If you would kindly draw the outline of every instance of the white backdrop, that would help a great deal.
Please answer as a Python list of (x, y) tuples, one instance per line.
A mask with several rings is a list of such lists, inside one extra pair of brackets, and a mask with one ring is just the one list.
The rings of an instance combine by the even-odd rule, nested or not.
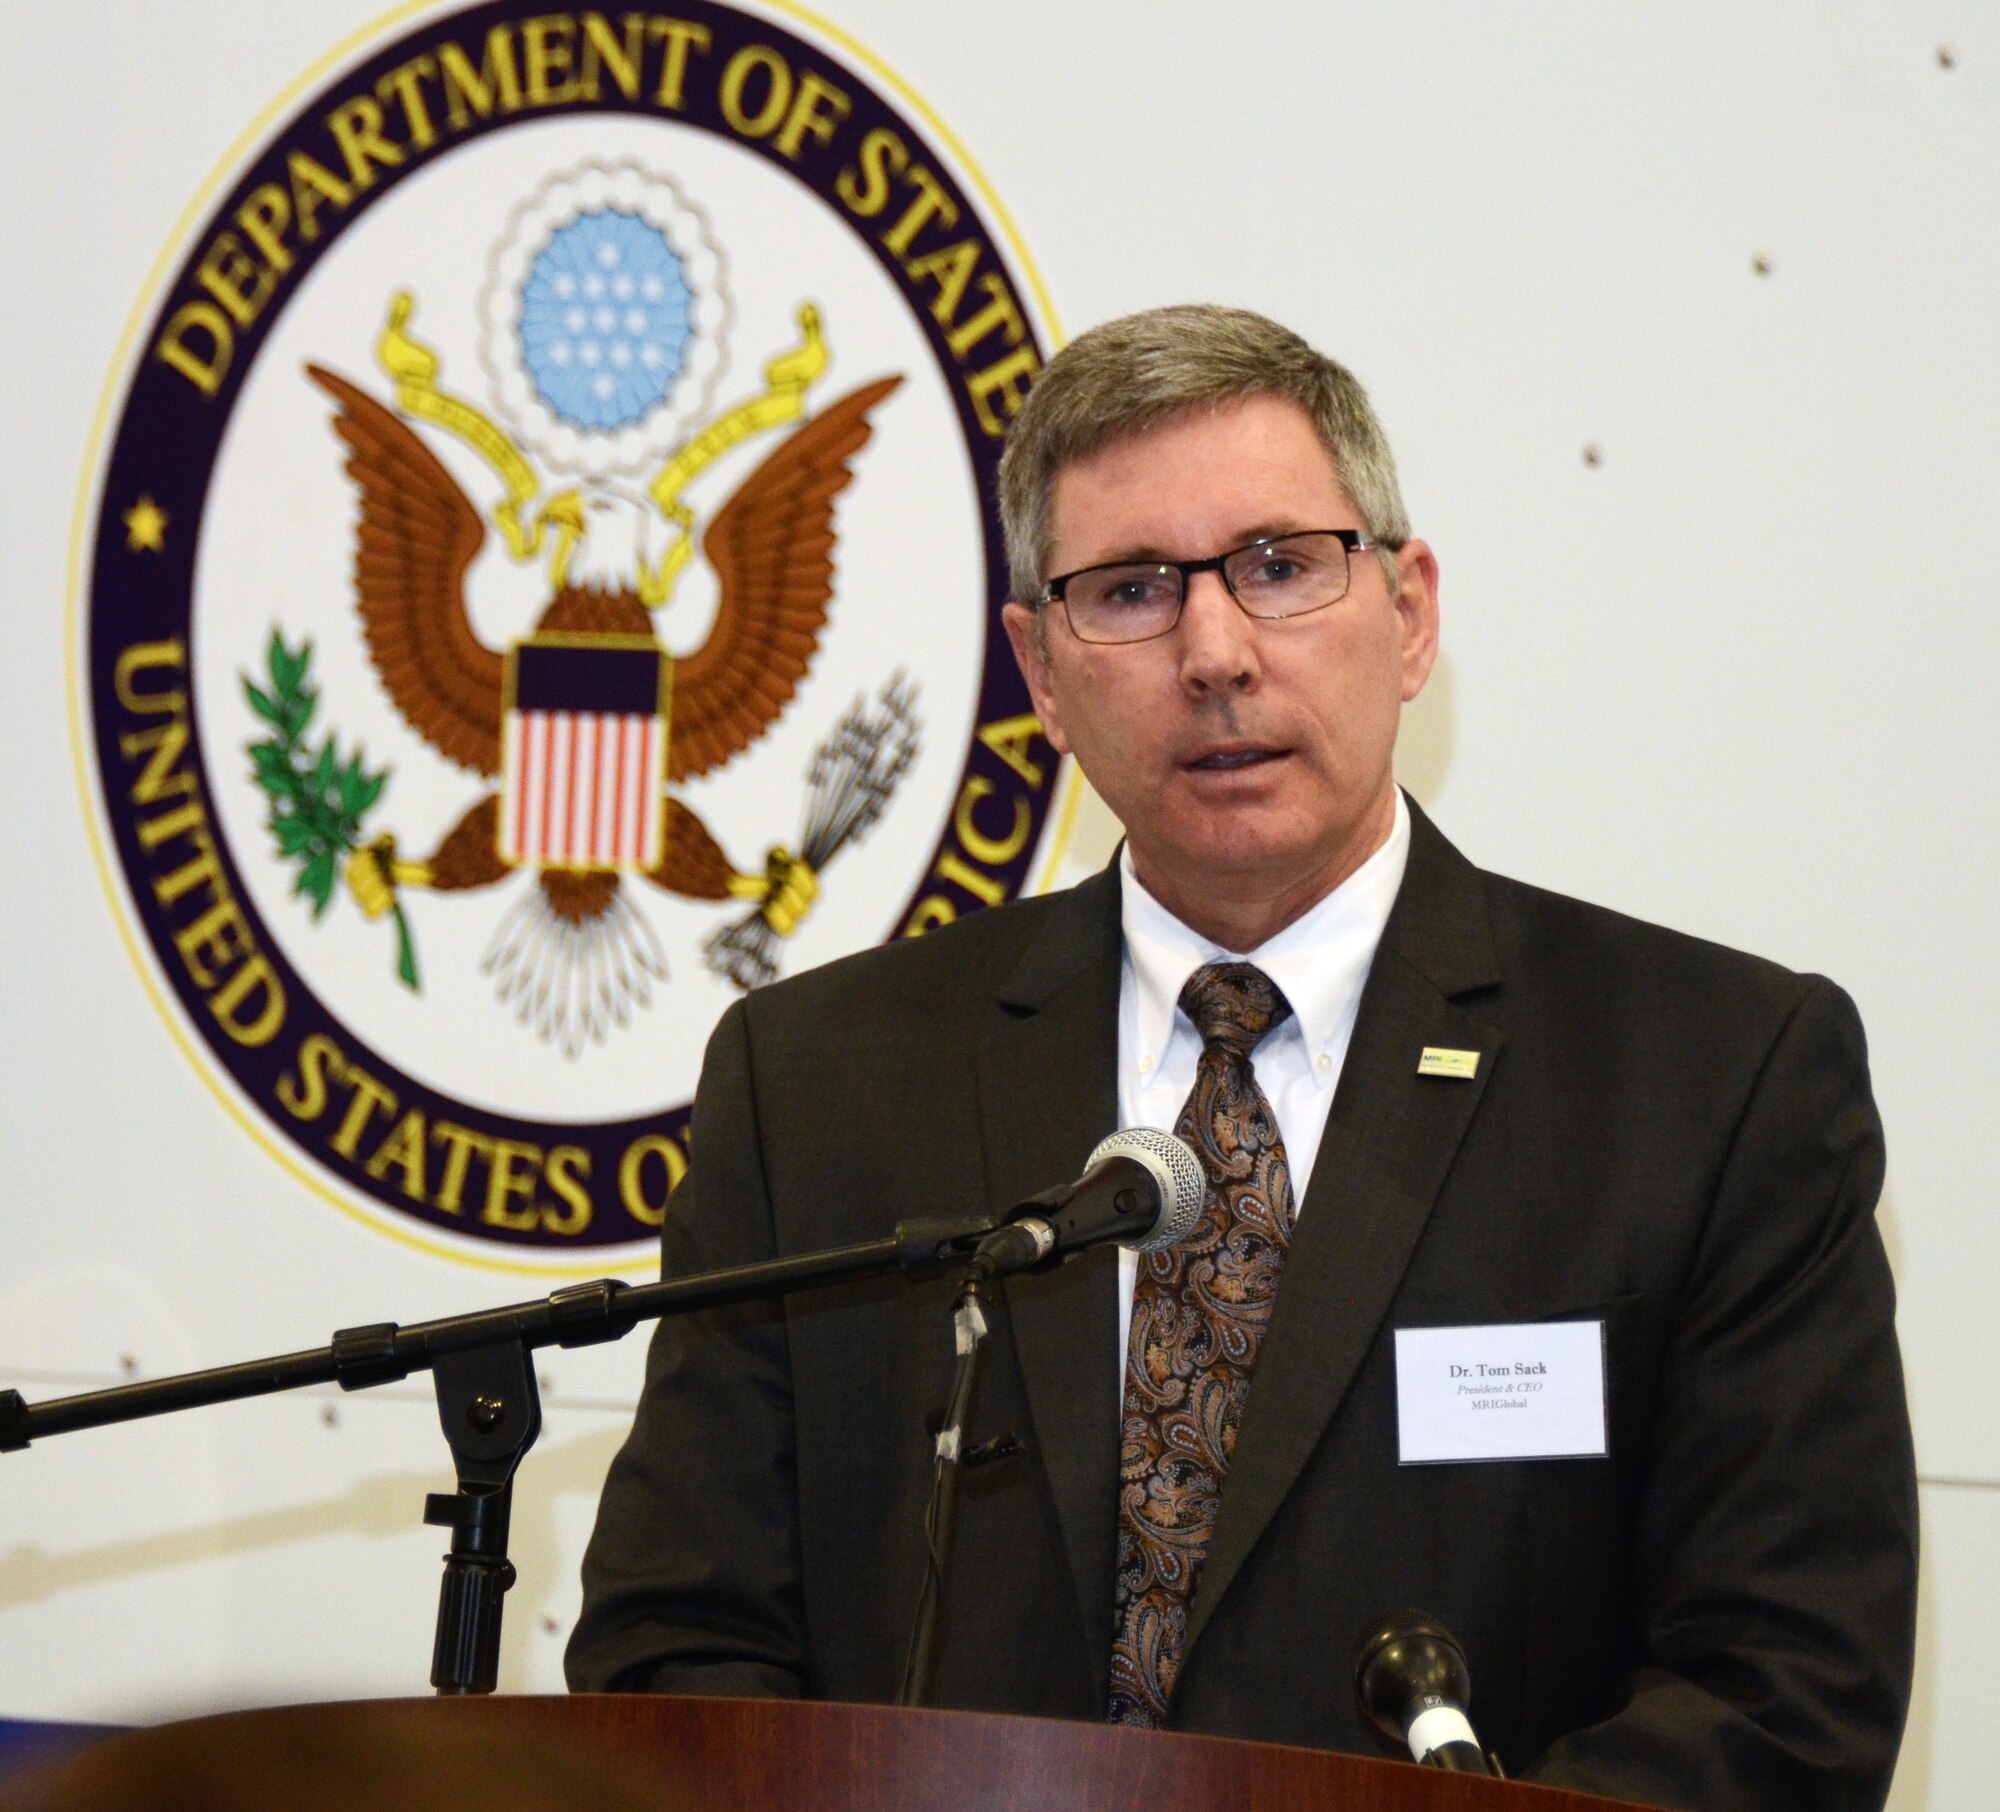
[[(1894, 1804), (1954, 1809), (1982, 1803), (1964, 1732), (1983, 1722), (1981, 1634), (2000, 1619), (2000, 1438), (1979, 1381), (2000, 1366), (1984, 1037), (2000, 1006), (1992, 927), (2000, 585), (2000, 17), (1990, 5), (1875, 0), (1812, 4), (1117, 4), (950, 8), (827, 0), (835, 23), (893, 68), (949, 125), (1005, 204), (1066, 326), (1188, 297), (1248, 304), (1284, 319), (1359, 371), (1392, 432), (1416, 526), (1441, 552), (1446, 656), (1406, 726), (1401, 772), (1451, 836), (1482, 864), (1835, 976), (1861, 1004), (1891, 1147), (1884, 1224), (1897, 1269), (1926, 1518), (1918, 1697)], [(402, 1248), (336, 1214), (247, 1140), (184, 1060), (142, 989), (91, 854), (62, 695), (67, 544), (92, 421), (127, 315), (181, 212), (267, 101), (378, 10), (362, 0), (273, 8), (245, 0), (14, 9), (0, 247), (8, 329), (0, 364), (0, 727), (8, 853), (0, 870), (0, 1123), (8, 1191), (0, 1279), (0, 1379), (33, 1397), (318, 1341), (352, 1321), (430, 1316), (536, 1288)], [(417, 1523), (423, 1492), (449, 1483), (426, 1391), (294, 1397), (58, 1440), (0, 1461), (0, 1715), (128, 1719), (282, 1699), (423, 1690), (440, 1536)], [(547, 1429), (520, 1486), (503, 1685), (554, 1691), (597, 1485), (622, 1431), (642, 1360), (640, 1343), (547, 1360)], [(1058, 879), (1100, 862), (1116, 827), (1086, 802)]]

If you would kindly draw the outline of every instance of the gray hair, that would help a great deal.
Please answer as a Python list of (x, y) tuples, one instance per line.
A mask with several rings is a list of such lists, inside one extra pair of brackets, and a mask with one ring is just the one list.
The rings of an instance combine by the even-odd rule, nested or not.
[(1178, 415), (1260, 395), (1275, 395), (1296, 403), (1312, 421), (1340, 480), (1379, 550), (1393, 592), (1398, 580), (1394, 554), (1411, 536), (1388, 441), (1361, 385), (1345, 367), (1317, 352), (1300, 336), (1255, 312), (1212, 305), (1190, 304), (1158, 308), (1107, 322), (1081, 335), (1049, 360), (1013, 424), (1000, 467), (1000, 504), (1013, 598), (1032, 605), (1043, 593), (1053, 532), (1051, 500), (1063, 468)]

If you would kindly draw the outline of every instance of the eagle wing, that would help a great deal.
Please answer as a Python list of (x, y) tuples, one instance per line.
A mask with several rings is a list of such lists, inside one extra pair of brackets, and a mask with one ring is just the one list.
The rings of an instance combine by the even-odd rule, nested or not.
[(340, 405), (333, 426), (350, 451), (345, 468), (359, 489), (361, 505), (355, 552), (355, 580), (362, 626), (372, 661), (392, 701), (411, 726), (444, 756), (470, 770), (491, 776), (499, 771), (503, 696), (503, 658), (474, 635), (464, 604), (464, 574), (486, 537), (477, 511), (435, 455), (387, 408), (338, 375), (310, 364), (307, 374)]
[(761, 737), (789, 704), (816, 651), (832, 589), (835, 500), (853, 477), (849, 463), (871, 436), (870, 412), (903, 381), (893, 376), (863, 386), (802, 424), (755, 471), (713, 520), (702, 541), (720, 582), (720, 598), (713, 630), (698, 650), (674, 663), (669, 778), (680, 782), (715, 769)]

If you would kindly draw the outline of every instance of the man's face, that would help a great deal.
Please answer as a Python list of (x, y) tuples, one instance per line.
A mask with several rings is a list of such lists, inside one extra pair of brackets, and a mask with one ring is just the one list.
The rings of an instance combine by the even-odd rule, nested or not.
[[(1005, 621), (1044, 727), (1057, 749), (1071, 753), (1126, 827), (1136, 871), (1158, 898), (1195, 924), (1211, 904), (1292, 903), (1280, 925), (1331, 890), (1378, 846), (1394, 819), (1392, 756), (1401, 706), (1422, 688), (1437, 650), (1436, 563), (1427, 546), (1412, 540), (1401, 553), (1402, 582), (1394, 593), (1372, 553), (1353, 554), (1348, 593), (1334, 605), (1298, 618), (1263, 622), (1245, 615), (1214, 572), (1194, 576), (1176, 628), (1151, 641), (1104, 646), (1077, 640), (1060, 605), (1046, 606), (1046, 655), (1036, 644), (1032, 611), (1010, 603)], [(1063, 469), (1054, 488), (1051, 574), (1118, 560), (1209, 558), (1275, 533), (1364, 526), (1307, 414), (1291, 401), (1264, 395), (1172, 419)]]

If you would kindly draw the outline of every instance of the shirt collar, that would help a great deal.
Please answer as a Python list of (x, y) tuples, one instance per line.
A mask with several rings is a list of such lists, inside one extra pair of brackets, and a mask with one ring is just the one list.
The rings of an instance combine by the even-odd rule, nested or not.
[(1243, 960), (1253, 963), (1274, 982), (1291, 1005), (1306, 1051), (1319, 1054), (1350, 1032), (1361, 991), (1405, 872), (1410, 844), (1410, 817), (1401, 789), (1396, 790), (1393, 828), (1384, 843), (1349, 877), (1301, 917), (1250, 953), (1231, 953), (1183, 924), (1148, 892), (1136, 877), (1128, 846), (1121, 849), (1121, 910), (1125, 957), (1134, 972), (1140, 1051), (1159, 1060), (1177, 1029), (1193, 1035), (1191, 1024), (1178, 1011), (1178, 997), (1189, 976), (1210, 961)]

